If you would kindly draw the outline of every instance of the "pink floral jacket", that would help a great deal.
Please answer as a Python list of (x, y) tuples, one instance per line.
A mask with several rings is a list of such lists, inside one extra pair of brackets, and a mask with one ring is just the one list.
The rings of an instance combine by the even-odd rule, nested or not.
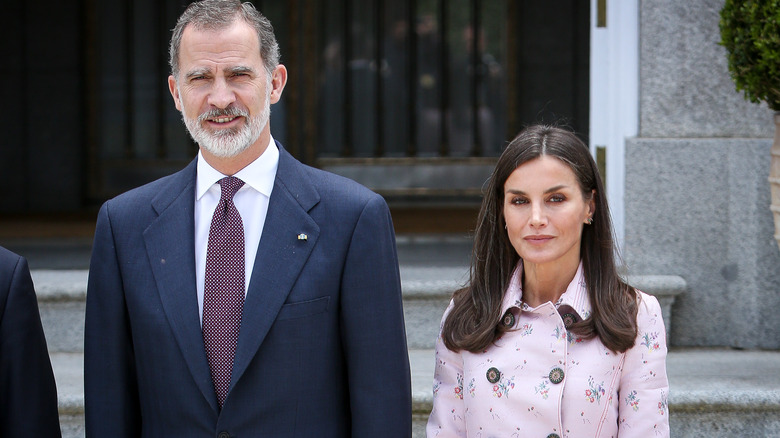
[(608, 350), (598, 339), (583, 340), (567, 332), (566, 324), (590, 315), (591, 307), (587, 294), (581, 265), (566, 291), (557, 303), (548, 302), (532, 309), (522, 302), (522, 265), (518, 265), (503, 301), (503, 323), (514, 327), (486, 350), (477, 354), (464, 351), (452, 352), (445, 347), (440, 336), (437, 341), (433, 407), (427, 426), (427, 437), (470, 437), (479, 438), (502, 437), (576, 438), (593, 437), (669, 437), (667, 400), (668, 386), (665, 361), (667, 352), (661, 309), (655, 297), (639, 292), (638, 335), (635, 345), (624, 353), (616, 354)]

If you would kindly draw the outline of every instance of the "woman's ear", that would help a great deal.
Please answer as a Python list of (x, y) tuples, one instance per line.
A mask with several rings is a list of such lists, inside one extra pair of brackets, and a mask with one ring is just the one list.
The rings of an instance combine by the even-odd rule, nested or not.
[(595, 213), (596, 207), (595, 199), (596, 197), (596, 191), (594, 188), (591, 192), (591, 195), (587, 203), (588, 205), (588, 217), (592, 219)]

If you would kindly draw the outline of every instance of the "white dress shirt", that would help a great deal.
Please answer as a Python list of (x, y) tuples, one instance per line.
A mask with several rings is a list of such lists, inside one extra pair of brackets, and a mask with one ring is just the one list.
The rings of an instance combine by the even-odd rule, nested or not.
[[(272, 137), (268, 146), (261, 156), (234, 175), (245, 183), (234, 196), (233, 200), (241, 217), (244, 228), (245, 248), (245, 294), (248, 286), (264, 224), (278, 166), (279, 151)], [(198, 155), (194, 213), (195, 239), (196, 285), (200, 319), (202, 323), (206, 258), (210, 225), (221, 194), (221, 189), (218, 181), (226, 176), (210, 166), (199, 151)]]

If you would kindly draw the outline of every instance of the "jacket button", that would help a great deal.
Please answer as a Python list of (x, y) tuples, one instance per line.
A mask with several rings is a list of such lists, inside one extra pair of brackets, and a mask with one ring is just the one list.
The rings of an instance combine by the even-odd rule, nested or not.
[(515, 323), (515, 317), (511, 310), (507, 310), (507, 311), (502, 318), (502, 324), (506, 327), (513, 327)]
[(577, 322), (577, 318), (575, 314), (571, 313), (566, 313), (562, 316), (563, 322), (564, 324), (567, 329), (573, 324)]
[(560, 438), (560, 436), (559, 435), (555, 433), (553, 433), (549, 434), (546, 438)]
[(549, 375), (549, 379), (552, 383), (557, 384), (561, 383), (564, 379), (565, 374), (564, 373), (564, 372), (561, 368), (557, 367), (550, 371)]
[(230, 434), (228, 432), (224, 431), (223, 431), (218, 434), (217, 438), (230, 438)]
[(501, 375), (500, 371), (496, 368), (492, 367), (487, 371), (486, 375), (487, 379), (490, 383), (497, 383), (500, 379)]

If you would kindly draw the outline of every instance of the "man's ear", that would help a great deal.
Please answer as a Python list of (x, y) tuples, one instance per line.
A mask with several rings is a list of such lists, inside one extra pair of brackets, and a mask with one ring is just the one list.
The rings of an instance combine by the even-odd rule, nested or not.
[(279, 64), (274, 70), (272, 74), (271, 86), (270, 99), (270, 103), (273, 104), (277, 103), (281, 99), (282, 93), (287, 81), (287, 71), (285, 65)]
[(176, 80), (173, 75), (169, 75), (168, 80), (169, 90), (173, 98), (176, 108), (180, 111), (182, 110), (180, 98), (177, 85)]

